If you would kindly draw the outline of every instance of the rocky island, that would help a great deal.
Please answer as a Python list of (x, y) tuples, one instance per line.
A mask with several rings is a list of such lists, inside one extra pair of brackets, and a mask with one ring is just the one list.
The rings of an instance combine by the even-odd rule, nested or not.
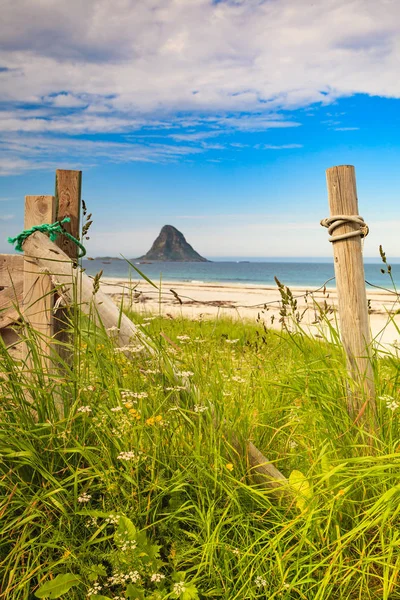
[(190, 244), (186, 240), (183, 234), (174, 227), (170, 225), (164, 225), (161, 230), (160, 233), (154, 242), (150, 250), (144, 255), (138, 258), (138, 260), (149, 261), (202, 262), (208, 262), (208, 260), (196, 252)]

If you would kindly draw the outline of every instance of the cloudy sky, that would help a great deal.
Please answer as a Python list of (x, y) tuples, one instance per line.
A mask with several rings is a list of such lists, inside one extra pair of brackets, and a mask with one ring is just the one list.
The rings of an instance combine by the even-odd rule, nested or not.
[(324, 169), (337, 164), (356, 165), (360, 210), (372, 230), (365, 243), (365, 255), (374, 257), (381, 242), (390, 256), (400, 256), (399, 230), (400, 226), (400, 0), (84, 0), (1, 0), (0, 35), (0, 252), (10, 251), (5, 238), (22, 230), (24, 194), (52, 194), (55, 168), (83, 169), (83, 196), (95, 219), (88, 253), (137, 256), (147, 250), (163, 224), (174, 224), (204, 256), (330, 256), (331, 248), (318, 221), (328, 213)]

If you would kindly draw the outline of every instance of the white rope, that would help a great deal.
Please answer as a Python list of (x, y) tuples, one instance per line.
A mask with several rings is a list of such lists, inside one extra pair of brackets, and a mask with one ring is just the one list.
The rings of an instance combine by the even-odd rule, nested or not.
[[(320, 224), (328, 229), (329, 237), (329, 242), (334, 242), (360, 236), (362, 238), (366, 237), (369, 233), (369, 229), (363, 218), (357, 215), (338, 215), (330, 217), (321, 220)], [(360, 226), (358, 230), (352, 231), (338, 235), (334, 235), (334, 232), (337, 227), (350, 223), (355, 224)]]

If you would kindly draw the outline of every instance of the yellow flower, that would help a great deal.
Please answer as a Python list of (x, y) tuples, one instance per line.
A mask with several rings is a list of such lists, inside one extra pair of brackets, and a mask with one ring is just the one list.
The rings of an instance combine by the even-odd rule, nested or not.
[(145, 425), (153, 426), (155, 422), (155, 418), (153, 417), (148, 418), (145, 422), (147, 424)]
[(133, 405), (132, 403), (128, 402), (123, 405), (128, 409), (132, 409)]
[(231, 463), (227, 463), (226, 466), (226, 467), (229, 471), (233, 471), (234, 467), (235, 466)]
[(158, 415), (155, 417), (155, 421), (160, 423), (160, 421), (161, 423), (163, 419), (162, 415)]

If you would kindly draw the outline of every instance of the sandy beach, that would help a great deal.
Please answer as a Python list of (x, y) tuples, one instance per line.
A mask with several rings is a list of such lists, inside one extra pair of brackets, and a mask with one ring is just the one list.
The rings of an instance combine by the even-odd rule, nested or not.
[[(131, 306), (135, 311), (145, 314), (159, 314), (171, 318), (181, 316), (193, 319), (227, 317), (255, 322), (258, 318), (268, 327), (282, 329), (282, 307), (281, 296), (277, 287), (249, 284), (244, 285), (195, 282), (164, 281), (161, 289), (156, 289), (144, 280), (129, 281), (111, 278), (103, 278), (100, 288), (106, 293), (111, 295), (118, 304), (123, 300), (125, 308)], [(326, 319), (335, 324), (337, 320), (337, 294), (335, 288), (327, 288), (316, 291), (304, 288), (291, 287), (293, 298), (298, 303), (293, 313), (300, 319), (302, 328), (312, 335), (319, 337), (329, 336)], [(400, 328), (400, 315), (395, 314), (399, 306), (396, 295), (382, 290), (367, 290), (370, 312), (371, 331), (376, 344), (384, 346), (396, 345), (400, 337), (395, 325)], [(293, 329), (293, 318), (284, 318), (288, 327)]]

